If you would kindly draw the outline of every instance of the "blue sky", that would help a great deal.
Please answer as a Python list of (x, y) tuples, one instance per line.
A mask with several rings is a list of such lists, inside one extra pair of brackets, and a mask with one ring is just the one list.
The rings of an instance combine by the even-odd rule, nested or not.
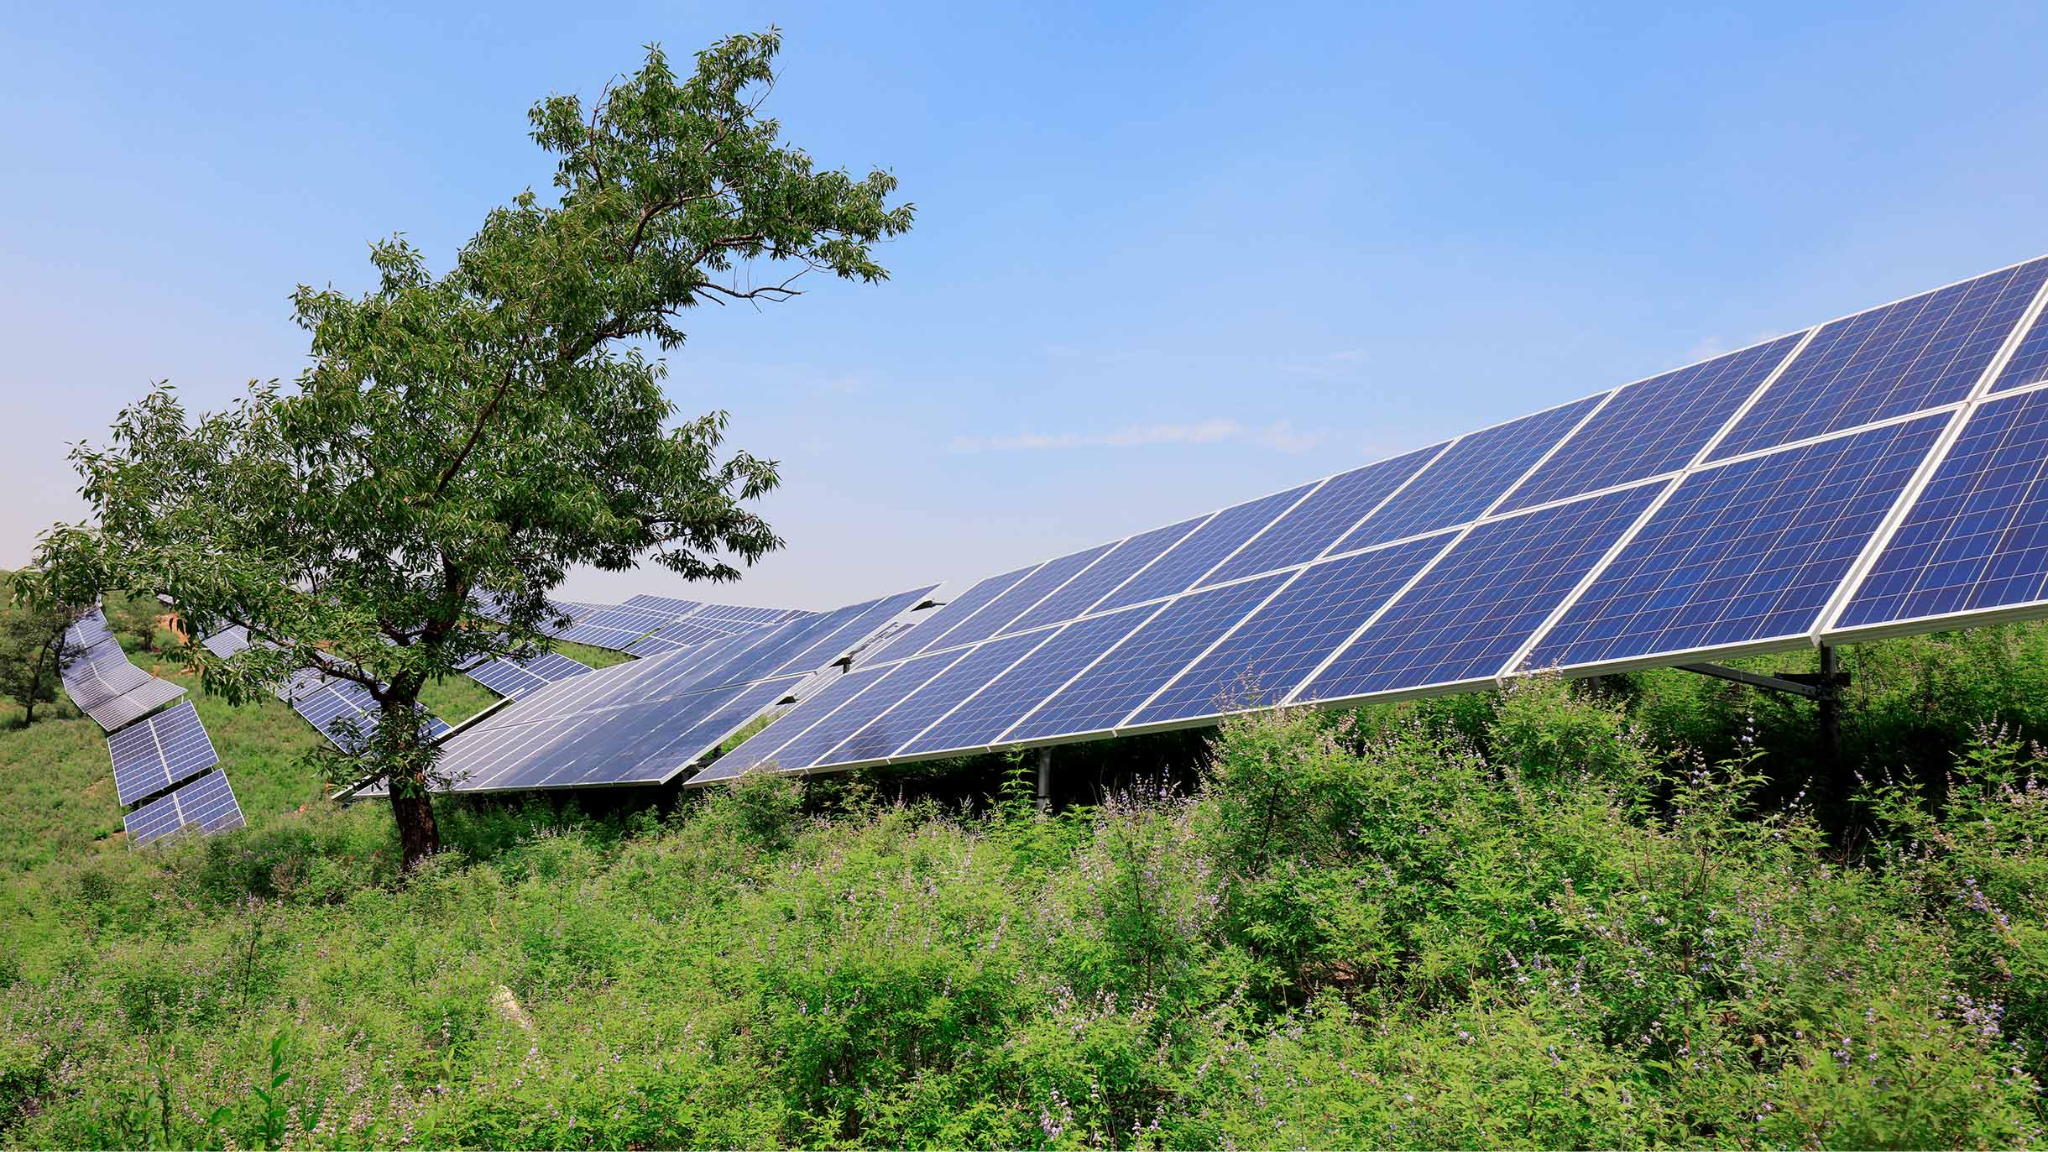
[[(712, 598), (822, 608), (942, 577), (970, 579), (1279, 488), (2048, 250), (2048, 88), (2039, 78), (2048, 17), (2038, 6), (1761, 5), (1686, 12), (1648, 4), (1557, 8), (1032, 4), (1005, 11), (907, 4), (606, 5), (597, 14), (500, 2), (469, 12), (48, 5), (0, 16), (0, 152), (11, 161), (0, 191), (0, 567), (21, 564), (48, 523), (82, 514), (64, 445), (100, 435), (118, 407), (167, 377), (198, 407), (222, 404), (250, 377), (292, 376), (304, 362), (287, 297), (297, 282), (367, 285), (366, 241), (402, 230), (443, 265), (489, 207), (547, 179), (548, 163), (525, 137), (525, 108), (550, 91), (594, 92), (656, 40), (681, 55), (724, 33), (779, 24), (788, 39), (770, 111), (822, 163), (895, 170), (919, 224), (882, 254), (895, 279), (873, 289), (817, 283), (800, 301), (759, 311), (703, 309), (671, 363), (670, 391), (684, 410), (730, 409), (734, 443), (784, 462), (785, 486), (762, 506), (790, 546)], [(679, 587), (654, 569), (572, 577), (565, 595), (604, 600)]]

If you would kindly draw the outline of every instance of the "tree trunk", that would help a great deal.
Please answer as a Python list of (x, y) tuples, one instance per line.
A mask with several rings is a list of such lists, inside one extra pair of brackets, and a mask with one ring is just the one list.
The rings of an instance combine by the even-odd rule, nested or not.
[(404, 871), (409, 873), (424, 859), (440, 850), (438, 830), (425, 780), (415, 779), (406, 786), (395, 780), (391, 782), (390, 797), (394, 819), (400, 837)]

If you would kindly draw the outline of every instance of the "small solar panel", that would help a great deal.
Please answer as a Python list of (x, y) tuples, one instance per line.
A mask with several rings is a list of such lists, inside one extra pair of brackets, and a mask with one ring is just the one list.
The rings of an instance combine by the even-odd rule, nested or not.
[(59, 677), (73, 703), (106, 730), (115, 731), (185, 693), (183, 686), (156, 677), (132, 663), (108, 627), (102, 612), (96, 608), (66, 628), (66, 647), (70, 658), (59, 670)]
[(1484, 513), (1598, 406), (1603, 397), (1590, 397), (1462, 437), (1424, 468), (1415, 479), (1347, 535), (1331, 551), (1346, 552), (1407, 537), (1422, 535), (1469, 521)]
[(1335, 476), (1208, 576), (1203, 584), (1218, 584), (1255, 574), (1289, 567), (1318, 558), (1445, 450), (1448, 445), (1439, 444)]
[(126, 806), (170, 787), (220, 762), (192, 703), (188, 702), (112, 733), (108, 740), (118, 802)]
[(679, 617), (704, 606), (703, 602), (691, 599), (640, 594), (628, 598), (623, 605), (627, 607), (640, 608), (667, 614), (670, 618)]
[(1920, 464), (1948, 418), (1935, 415), (1694, 472), (1647, 522), (1533, 649), (1529, 667), (1570, 667), (1686, 650), (1698, 651), (1804, 635), (1818, 623), (1818, 617)]
[(1206, 574), (1263, 531), (1308, 495), (1315, 485), (1304, 485), (1225, 509), (1165, 552), (1161, 557), (1091, 609), (1098, 612), (1136, 604), (1181, 592), (1197, 583)]
[(1934, 619), (1960, 613), (2007, 609), (2048, 599), (2048, 389), (1992, 398), (1974, 413), (1843, 612), (1836, 626), (1845, 629), (1892, 622)]
[(975, 642), (1008, 630), (1011, 623), (1110, 551), (1113, 545), (1106, 544), (1056, 558), (1044, 563), (944, 634), (941, 643), (945, 648)]
[(502, 657), (468, 670), (465, 674), (501, 696), (518, 698), (542, 686), (591, 671), (589, 666), (558, 653), (548, 652), (520, 661)]
[(1447, 533), (1317, 563), (1305, 570), (1200, 659), (1186, 666), (1158, 694), (1121, 723), (1139, 727), (1217, 715), (1278, 702), (1286, 697), (1454, 538)]
[(214, 655), (223, 659), (229, 658), (250, 646), (249, 630), (241, 625), (233, 625), (203, 640), (203, 646)]
[(142, 847), (188, 827), (200, 835), (208, 835), (244, 826), (244, 818), (225, 774), (217, 770), (212, 770), (126, 816), (124, 822), (131, 847)]
[(606, 607), (578, 620), (573, 626), (561, 632), (557, 638), (565, 641), (614, 650), (626, 649), (639, 639), (670, 621), (670, 614), (663, 611), (627, 605)]
[(915, 631), (899, 643), (899, 656), (909, 656), (950, 646), (947, 638), (951, 632), (1029, 577), (1041, 565), (1034, 565), (984, 579), (943, 605), (919, 623)]
[(1098, 661), (1056, 691), (1034, 702), (1035, 707), (994, 742), (1030, 740), (1113, 729), (1178, 671), (1211, 646), (1288, 578), (1283, 574), (1271, 573), (1242, 582), (1195, 592), (1179, 598), (1127, 636)]
[(927, 754), (978, 750), (990, 745), (1034, 707), (1082, 671), (1161, 609), (1147, 605), (1086, 618), (1064, 626), (1024, 657), (995, 676), (927, 730), (901, 748), (898, 754)]
[(1802, 335), (1794, 334), (1625, 386), (1556, 454), (1520, 484), (1498, 510), (1504, 513), (1652, 477), (1686, 467), (1725, 425), (1736, 410), (1757, 391), (1798, 345)]
[(2048, 259), (2041, 259), (1826, 324), (1715, 449), (1716, 460), (1959, 401), (1972, 390), (2048, 277)]
[(1296, 701), (1325, 701), (1481, 682), (1496, 676), (1519, 648), (1649, 505), (1660, 487), (1653, 483), (1480, 525), (1453, 546), (1373, 624), (1296, 693)]
[(1005, 626), (1007, 633), (1019, 633), (1070, 620), (1087, 612), (1106, 596), (1202, 526), (1209, 517), (1192, 518), (1126, 538), (1084, 571), (1023, 615)]

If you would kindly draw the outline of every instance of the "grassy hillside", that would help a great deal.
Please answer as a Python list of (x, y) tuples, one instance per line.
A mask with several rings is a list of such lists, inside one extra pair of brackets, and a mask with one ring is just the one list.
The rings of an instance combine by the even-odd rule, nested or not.
[(1442, 1146), (1965, 1146), (2041, 1144), (2048, 1041), (2048, 794), (2034, 776), (2048, 701), (2048, 638), (2018, 627), (1860, 648), (1844, 742), (1866, 784), (1815, 772), (1808, 705), (1665, 671), (1334, 715), (1296, 714), (1230, 726), (1194, 779), (1128, 744), (1108, 795), (1041, 820), (999, 759), (955, 767), (969, 806), (914, 800), (938, 769), (795, 784), (771, 781), (599, 820), (537, 802), (444, 804), (449, 854), (400, 883), (386, 814), (374, 804), (336, 810), (290, 758), (296, 718), (274, 704), (208, 721), (228, 756), (251, 829), (161, 851), (116, 851), (101, 743), (86, 720), (0, 733), (11, 897), (0, 913), (0, 1141), (12, 1146)]

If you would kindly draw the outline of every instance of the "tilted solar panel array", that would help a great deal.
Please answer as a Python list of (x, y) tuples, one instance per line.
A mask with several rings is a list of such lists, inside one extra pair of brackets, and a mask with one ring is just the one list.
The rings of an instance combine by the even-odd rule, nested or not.
[(125, 806), (154, 795), (219, 763), (219, 758), (193, 704), (189, 701), (110, 734), (108, 741), (118, 801)]
[(591, 671), (590, 666), (558, 653), (541, 653), (524, 661), (502, 657), (468, 669), (465, 674), (500, 696), (516, 699), (549, 684)]
[[(533, 690), (523, 699), (447, 740), (437, 769), (450, 790), (474, 792), (665, 783), (763, 712), (800, 694), (799, 687), (825, 667), (843, 658), (925, 601), (937, 585), (926, 586), (816, 614), (777, 609), (725, 608), (747, 628), (672, 653), (595, 670)], [(361, 795), (383, 794), (382, 786), (370, 786)], [(763, 614), (777, 617), (771, 622), (750, 619)]]
[(59, 670), (60, 679), (74, 704), (107, 731), (115, 731), (184, 694), (186, 689), (171, 681), (159, 678), (132, 663), (109, 628), (101, 610), (96, 608), (68, 626), (64, 646), (71, 657)]
[(985, 580), (691, 779), (691, 785), (729, 779), (751, 768), (809, 772), (1209, 723), (1249, 708), (1301, 703), (1331, 705), (1476, 687), (1547, 666), (1578, 674), (1760, 651), (1960, 622), (2048, 613), (2048, 268), (2045, 258), (1883, 306), (1326, 479)]
[(218, 771), (210, 771), (124, 817), (124, 823), (131, 847), (141, 847), (189, 827), (202, 835), (243, 827), (244, 818), (225, 774)]

